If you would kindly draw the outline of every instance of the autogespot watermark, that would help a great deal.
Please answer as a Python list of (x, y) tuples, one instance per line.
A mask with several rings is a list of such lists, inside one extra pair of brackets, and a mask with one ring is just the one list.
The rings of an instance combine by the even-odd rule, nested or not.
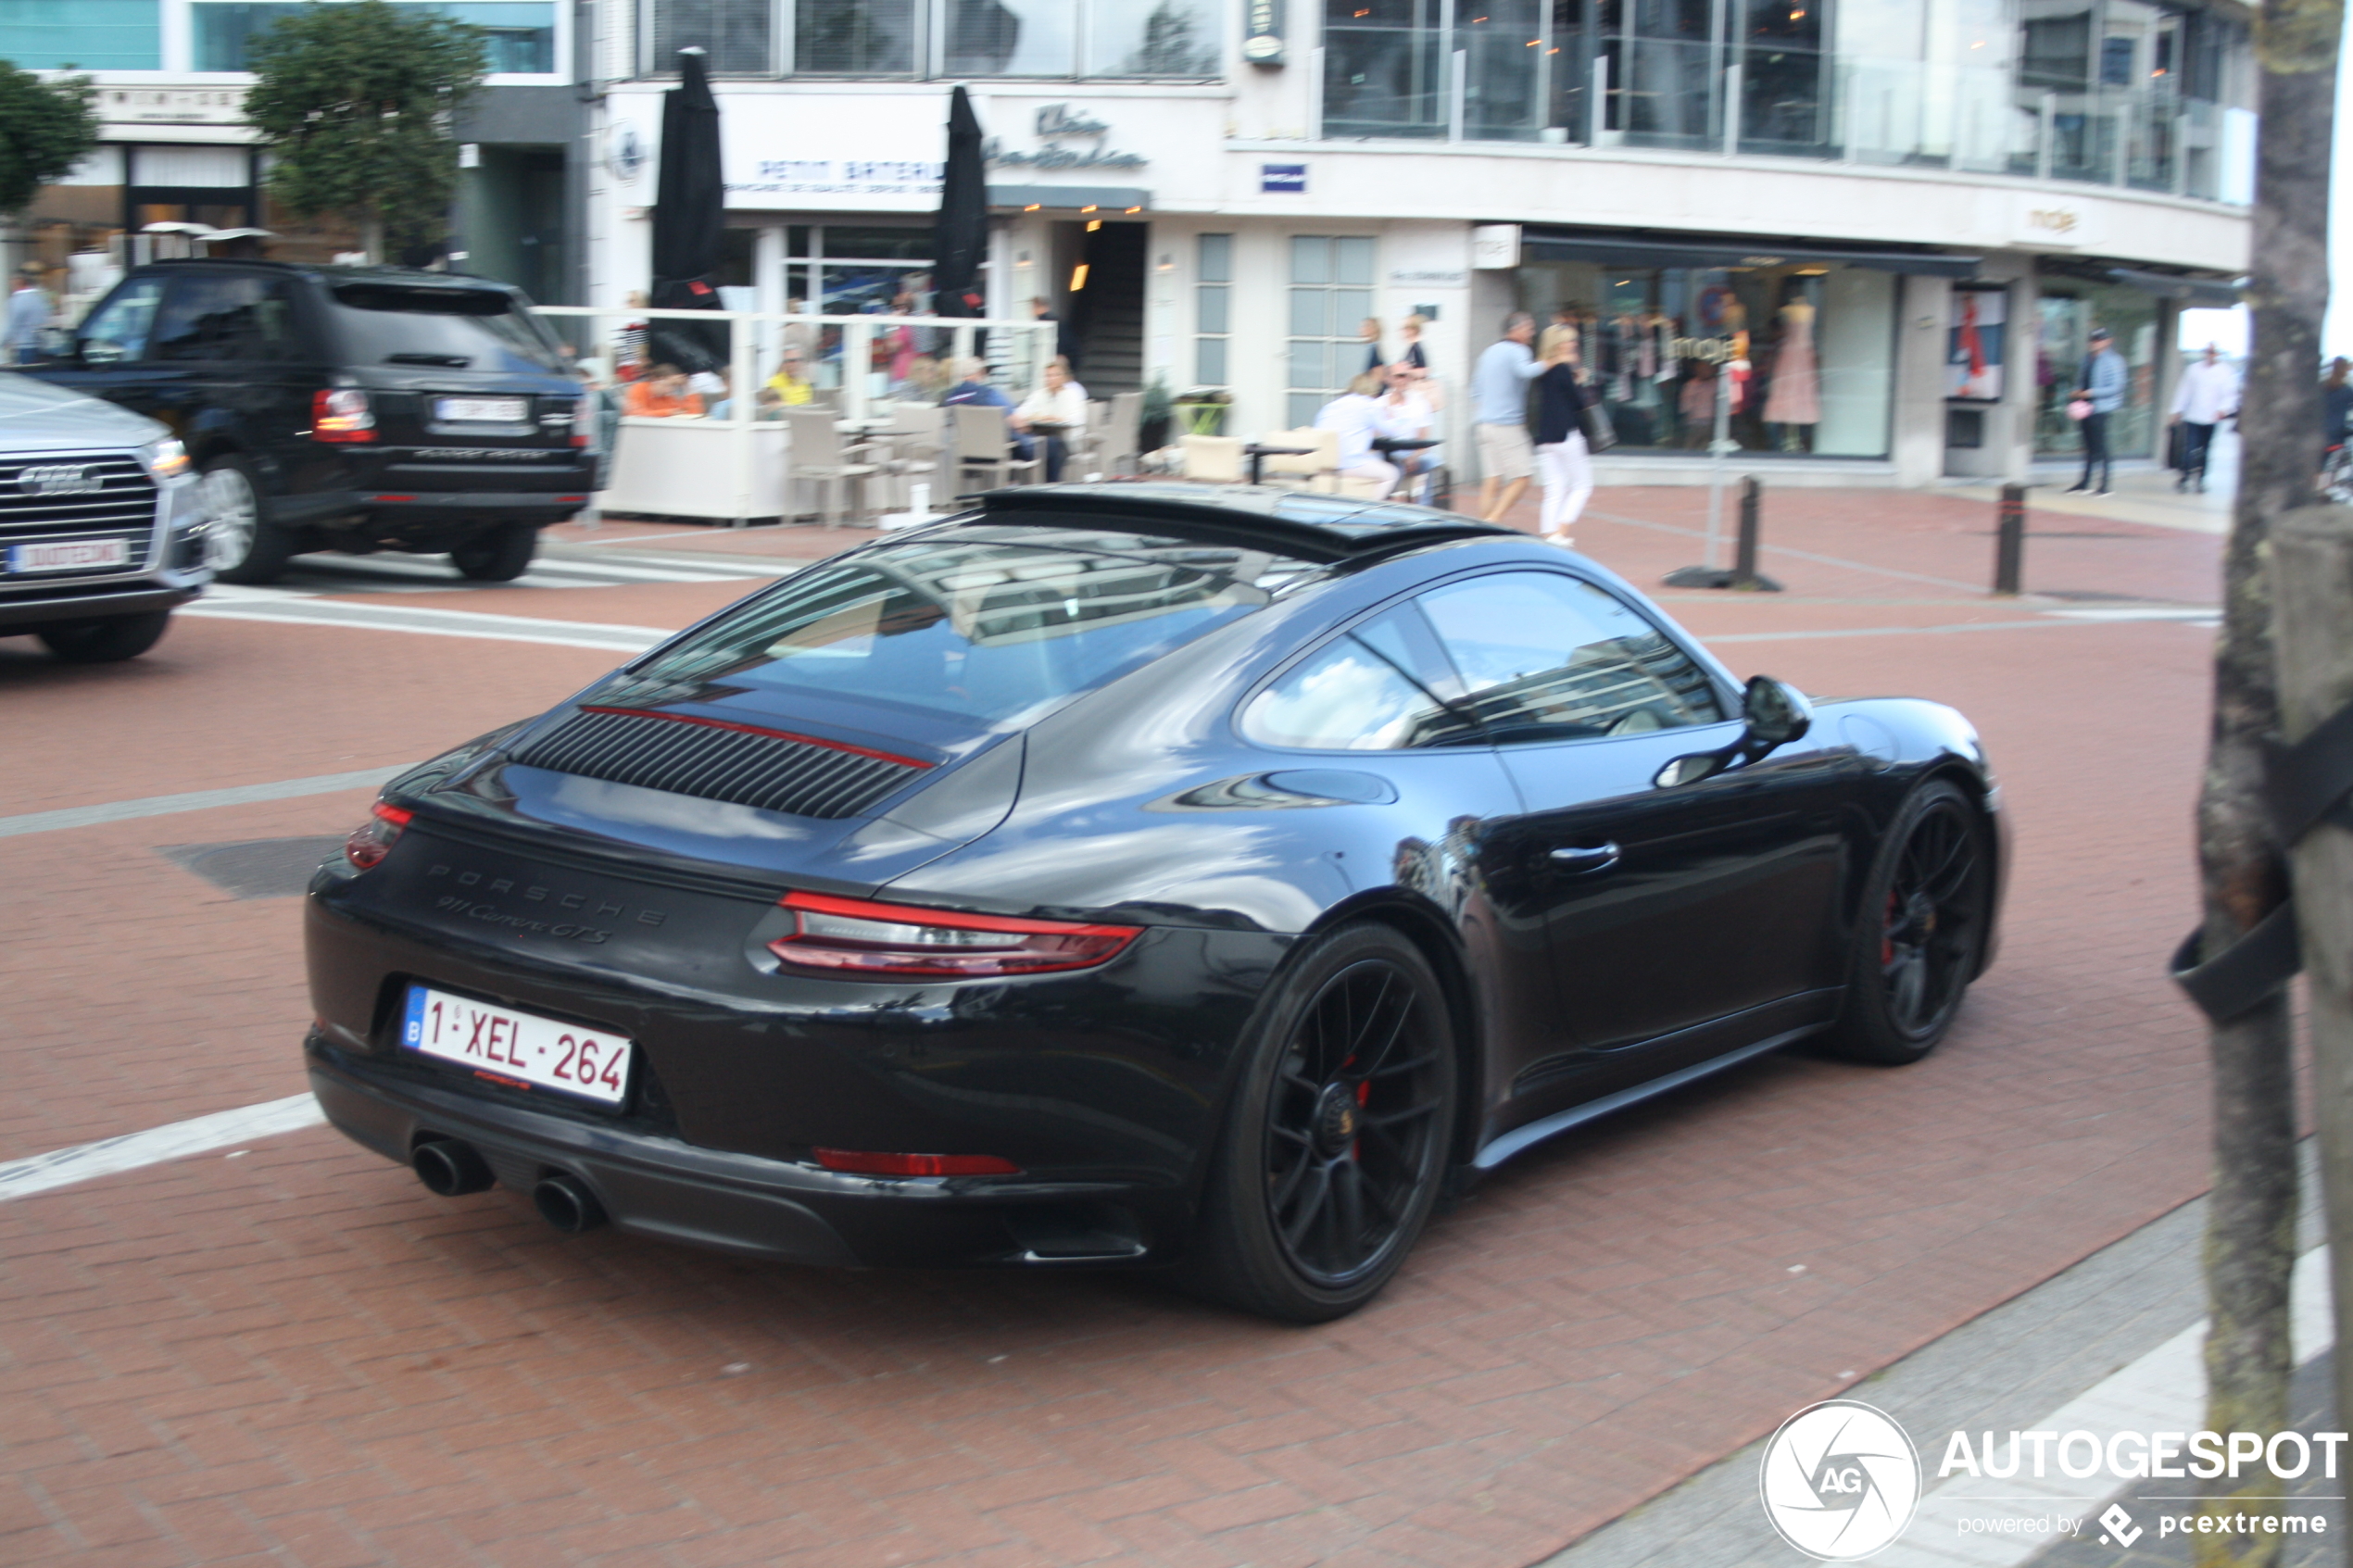
[(2037, 1550), (2041, 1540), (2095, 1537), (2099, 1543), (2129, 1549), (2147, 1535), (2325, 1536), (2331, 1524), (2318, 1504), (2342, 1500), (2342, 1493), (2292, 1499), (2270, 1507), (2205, 1514), (2196, 1492), (2147, 1493), (2112, 1500), (2094, 1517), (2090, 1512), (2121, 1484), (2256, 1479), (2262, 1472), (2282, 1482), (2335, 1481), (2349, 1440), (2346, 1432), (2259, 1434), (2173, 1431), (1951, 1433), (1933, 1480), (1925, 1483), (1918, 1449), (1894, 1418), (1860, 1401), (1836, 1399), (1806, 1407), (1786, 1421), (1766, 1446), (1758, 1480), (1768, 1519), (1788, 1545), (1820, 1562), (1856, 1562), (1878, 1554), (1906, 1534), (1919, 1514), (1924, 1486), (1964, 1478), (1981, 1483), (2027, 1479), (2100, 1483), (2082, 1499), (1980, 1496), (1972, 1486), (1932, 1512), (1938, 1528), (1967, 1537), (2022, 1537)]

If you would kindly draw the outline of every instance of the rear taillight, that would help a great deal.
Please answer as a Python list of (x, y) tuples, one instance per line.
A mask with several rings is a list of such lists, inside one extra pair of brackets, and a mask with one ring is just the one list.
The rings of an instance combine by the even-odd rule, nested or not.
[(367, 443), (375, 441), (375, 421), (367, 393), (358, 388), (321, 389), (313, 397), (311, 439), (327, 443)]
[(779, 902), (795, 916), (796, 931), (769, 944), (770, 950), (790, 966), (855, 974), (972, 978), (1022, 975), (1088, 968), (1110, 960), (1136, 939), (1143, 928), (988, 916), (793, 892)]
[(379, 801), (372, 806), (370, 820), (352, 831), (345, 842), (344, 851), (348, 861), (360, 872), (371, 870), (384, 859), (413, 815), (412, 811)]
[(925, 1177), (1020, 1173), (1021, 1167), (996, 1156), (891, 1153), (817, 1148), (812, 1152), (824, 1169), (847, 1173), (905, 1177)]
[(598, 427), (598, 401), (593, 397), (584, 397), (575, 404), (571, 427), (570, 445), (577, 449), (592, 446)]

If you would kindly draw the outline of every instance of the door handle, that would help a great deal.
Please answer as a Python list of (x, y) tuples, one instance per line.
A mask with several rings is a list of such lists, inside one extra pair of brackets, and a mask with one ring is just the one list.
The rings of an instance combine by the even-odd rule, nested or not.
[(1549, 859), (1554, 869), (1568, 874), (1586, 874), (1610, 869), (1620, 860), (1620, 849), (1614, 842), (1598, 846), (1579, 846), (1557, 847), (1550, 850)]

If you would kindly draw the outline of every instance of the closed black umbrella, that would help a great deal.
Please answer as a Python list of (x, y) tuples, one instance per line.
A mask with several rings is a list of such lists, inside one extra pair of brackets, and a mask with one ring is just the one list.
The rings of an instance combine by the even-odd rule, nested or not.
[[(719, 107), (711, 89), (704, 50), (681, 49), (682, 84), (664, 94), (657, 194), (652, 226), (652, 306), (659, 308), (719, 309), (723, 304), (710, 279), (720, 265), (724, 217), (724, 188), (721, 157)], [(655, 321), (649, 332), (657, 359), (670, 359), (691, 370), (711, 370), (727, 362), (726, 333), (722, 326), (690, 327), (684, 323)]]
[(988, 242), (988, 195), (982, 147), (983, 133), (964, 87), (959, 84), (952, 91), (948, 124), (948, 144), (939, 207), (935, 221), (934, 261), (935, 310), (941, 317), (979, 318), (987, 313), (979, 277)]

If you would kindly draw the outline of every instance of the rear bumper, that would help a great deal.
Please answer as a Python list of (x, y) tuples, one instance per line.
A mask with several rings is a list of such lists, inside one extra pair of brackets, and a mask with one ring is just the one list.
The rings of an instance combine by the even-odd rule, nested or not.
[(305, 1043), (310, 1085), (327, 1119), (351, 1139), (397, 1163), (408, 1164), (417, 1145), (434, 1138), (454, 1138), (478, 1150), (504, 1186), (524, 1193), (551, 1174), (567, 1174), (591, 1190), (616, 1228), (652, 1238), (779, 1261), (828, 1266), (1113, 1266), (1147, 1261), (1157, 1253), (1126, 1198), (1167, 1196), (1122, 1193), (1106, 1185), (847, 1176), (787, 1160), (709, 1149), (644, 1131), (553, 1115), (415, 1080), (394, 1080), (366, 1058), (337, 1049), (315, 1030)]

